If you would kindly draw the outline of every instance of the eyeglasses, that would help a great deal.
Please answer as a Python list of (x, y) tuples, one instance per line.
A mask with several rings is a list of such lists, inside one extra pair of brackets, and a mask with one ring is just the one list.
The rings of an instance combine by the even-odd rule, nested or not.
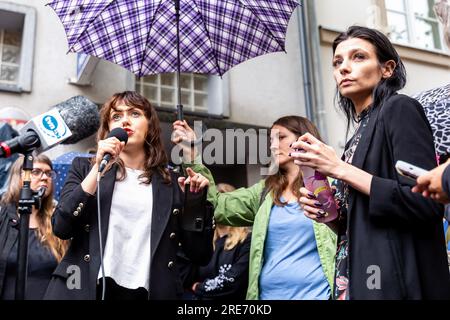
[(53, 170), (44, 171), (40, 169), (36, 168), (31, 171), (31, 176), (34, 178), (38, 179), (42, 178), (43, 174), (45, 174), (48, 178), (53, 179), (57, 178), (56, 177), (56, 172)]

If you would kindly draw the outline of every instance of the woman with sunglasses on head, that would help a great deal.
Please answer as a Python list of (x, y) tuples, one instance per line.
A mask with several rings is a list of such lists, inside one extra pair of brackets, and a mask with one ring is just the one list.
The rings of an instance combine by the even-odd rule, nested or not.
[[(191, 179), (200, 182), (199, 192), (208, 185), (208, 180), (191, 170), (187, 179), (168, 169), (168, 160), (162, 141), (160, 123), (155, 109), (146, 98), (135, 92), (126, 91), (113, 95), (103, 106), (100, 112), (100, 127), (97, 134), (98, 146), (96, 156), (91, 159), (75, 158), (62, 191), (60, 200), (53, 217), (53, 229), (55, 234), (62, 239), (72, 238), (71, 246), (55, 272), (46, 294), (45, 299), (115, 300), (180, 299), (183, 293), (183, 279), (180, 269), (180, 258), (186, 256), (195, 263), (206, 264), (212, 253), (212, 210), (209, 219), (206, 211), (207, 203), (200, 203), (194, 209), (204, 213), (203, 227), (198, 230), (183, 223), (186, 214), (183, 191), (186, 183)], [(79, 285), (72, 289), (67, 286), (73, 265), (79, 268)], [(104, 170), (97, 189), (98, 168), (106, 152), (113, 157)], [(128, 137), (126, 144), (115, 137), (108, 137), (111, 131), (122, 127)], [(99, 229), (102, 235), (99, 241)]]
[[(399, 159), (426, 169), (432, 169), (436, 164), (432, 132), (422, 107), (416, 100), (396, 92), (405, 86), (406, 74), (402, 61), (389, 39), (379, 31), (363, 27), (353, 26), (338, 36), (333, 42), (333, 73), (337, 88), (339, 105), (346, 115), (348, 123), (356, 124), (355, 133), (346, 145), (343, 157), (339, 159), (334, 150), (309, 134), (302, 135), (292, 146), (292, 156), (298, 165), (311, 167), (323, 174), (338, 180), (335, 198), (341, 213), (334, 223), (338, 230), (338, 245), (336, 261), (335, 285), (333, 295), (335, 299), (450, 299), (450, 279), (442, 229), (443, 206), (412, 192), (414, 183), (396, 173), (395, 164)], [(302, 188), (300, 201), (308, 217), (317, 220), (320, 207), (306, 188)]]
[[(26, 300), (38, 300), (42, 299), (53, 272), (65, 253), (67, 246), (67, 242), (60, 239), (53, 235), (51, 225), (51, 216), (54, 210), (54, 204), (52, 192), (55, 176), (50, 159), (43, 155), (34, 156), (33, 167), (30, 186), (32, 190), (36, 191), (41, 188), (46, 188), (39, 210), (33, 206), (30, 218), (28, 248), (28, 271), (25, 295)], [(23, 155), (16, 160), (11, 168), (7, 191), (3, 196), (1, 200), (0, 223), (0, 296), (2, 300), (11, 300), (15, 298), (15, 290), (17, 271), (17, 259), (19, 228), (19, 217), (17, 211), (17, 207), (22, 186), (22, 177)]]

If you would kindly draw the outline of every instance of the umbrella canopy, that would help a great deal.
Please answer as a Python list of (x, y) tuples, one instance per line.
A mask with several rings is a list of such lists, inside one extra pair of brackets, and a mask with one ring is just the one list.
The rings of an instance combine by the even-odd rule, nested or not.
[(450, 84), (422, 92), (414, 96), (422, 105), (432, 129), (437, 155), (443, 155), (450, 154)]
[(285, 38), (289, 20), (298, 3), (293, 0), (123, 0), (57, 0), (48, 4), (56, 13), (62, 22), (66, 32), (70, 52), (80, 52), (108, 60), (124, 67), (140, 77), (152, 74), (177, 72), (177, 81), (178, 119), (182, 119), (180, 72), (223, 75), (230, 68), (248, 59), (272, 52), (285, 51)]
[(59, 156), (53, 160), (52, 159), (53, 170), (57, 173), (57, 177), (54, 182), (54, 198), (59, 202), (60, 195), (69, 171), (71, 167), (73, 159), (76, 157), (94, 157), (95, 155), (87, 153), (75, 152), (68, 152)]
[[(177, 27), (174, 0), (57, 0), (48, 4), (56, 13), (62, 22), (67, 35), (70, 52), (81, 52), (111, 61), (128, 69), (140, 77), (144, 75), (177, 71)], [(181, 61), (180, 66), (181, 72), (201, 73), (222, 75), (233, 66), (253, 57), (272, 52), (285, 51), (285, 37), (288, 23), (291, 15), (298, 3), (292, 0), (180, 0), (179, 40)]]

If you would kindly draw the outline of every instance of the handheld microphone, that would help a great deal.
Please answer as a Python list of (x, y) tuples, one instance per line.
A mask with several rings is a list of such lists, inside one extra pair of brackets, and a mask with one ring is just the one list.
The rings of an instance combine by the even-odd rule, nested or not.
[(81, 96), (77, 96), (69, 99), (57, 105), (45, 113), (35, 117), (26, 123), (19, 131), (19, 136), (4, 142), (0, 142), (0, 157), (8, 157), (15, 153), (24, 153), (35, 150), (42, 152), (47, 150), (59, 143), (75, 143), (97, 131), (99, 124), (99, 116), (97, 106), (86, 98)]
[[(128, 135), (126, 131), (122, 128), (121, 127), (117, 127), (110, 131), (107, 137), (107, 138), (116, 137), (119, 141), (127, 143), (128, 139)], [(98, 172), (102, 172), (105, 168), (108, 163), (111, 159), (112, 155), (109, 153), (105, 153), (99, 167)]]
[(75, 96), (54, 106), (53, 109), (57, 109), (73, 134), (62, 142), (62, 144), (74, 144), (83, 139), (90, 136), (95, 133), (96, 133), (100, 126), (100, 118), (97, 105), (85, 97), (83, 96)]

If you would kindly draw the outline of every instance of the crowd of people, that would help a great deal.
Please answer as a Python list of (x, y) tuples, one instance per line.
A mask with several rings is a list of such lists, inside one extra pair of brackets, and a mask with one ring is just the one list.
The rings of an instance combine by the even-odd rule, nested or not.
[[(322, 140), (316, 127), (309, 119), (299, 116), (284, 116), (274, 121), (270, 129), (270, 151), (277, 171), (250, 187), (236, 189), (229, 185), (216, 183), (210, 170), (200, 162), (195, 146), (189, 142), (198, 139), (186, 121), (178, 120), (173, 123), (173, 142), (183, 149), (182, 173), (172, 169), (161, 139), (161, 130), (157, 113), (148, 100), (135, 92), (127, 91), (115, 94), (101, 107), (101, 123), (98, 131), (96, 154), (91, 158), (75, 158), (57, 204), (52, 195), (54, 173), (51, 161), (44, 155), (35, 156), (31, 173), (31, 188), (36, 191), (45, 187), (41, 206), (32, 210), (29, 227), (28, 279), (25, 299), (123, 300), (172, 299), (215, 300), (331, 300), (388, 299), (450, 299), (450, 276), (445, 235), (443, 231), (444, 205), (450, 203), (450, 160), (437, 166), (432, 131), (421, 104), (416, 99), (397, 93), (406, 85), (406, 71), (398, 53), (385, 34), (373, 29), (353, 26), (334, 39), (332, 62), (338, 104), (347, 119), (348, 130), (354, 125), (354, 132), (346, 144), (342, 158)], [(0, 299), (14, 300), (17, 274), (18, 204), (23, 177), (23, 157), (19, 157), (11, 169), (7, 190), (1, 199), (0, 224)], [(335, 220), (322, 222), (326, 213), (315, 191), (306, 189), (301, 168), (307, 166), (332, 180), (338, 214)], [(414, 181), (399, 174), (394, 167), (398, 160), (409, 162), (429, 171)], [(185, 209), (184, 195), (188, 192), (199, 197), (189, 205), (196, 214), (191, 218)], [(128, 137), (127, 143), (109, 134), (114, 128), (124, 128)], [(103, 172), (98, 171), (105, 154), (113, 157)], [(75, 265), (79, 276), (71, 288), (67, 283), (76, 275)]]

